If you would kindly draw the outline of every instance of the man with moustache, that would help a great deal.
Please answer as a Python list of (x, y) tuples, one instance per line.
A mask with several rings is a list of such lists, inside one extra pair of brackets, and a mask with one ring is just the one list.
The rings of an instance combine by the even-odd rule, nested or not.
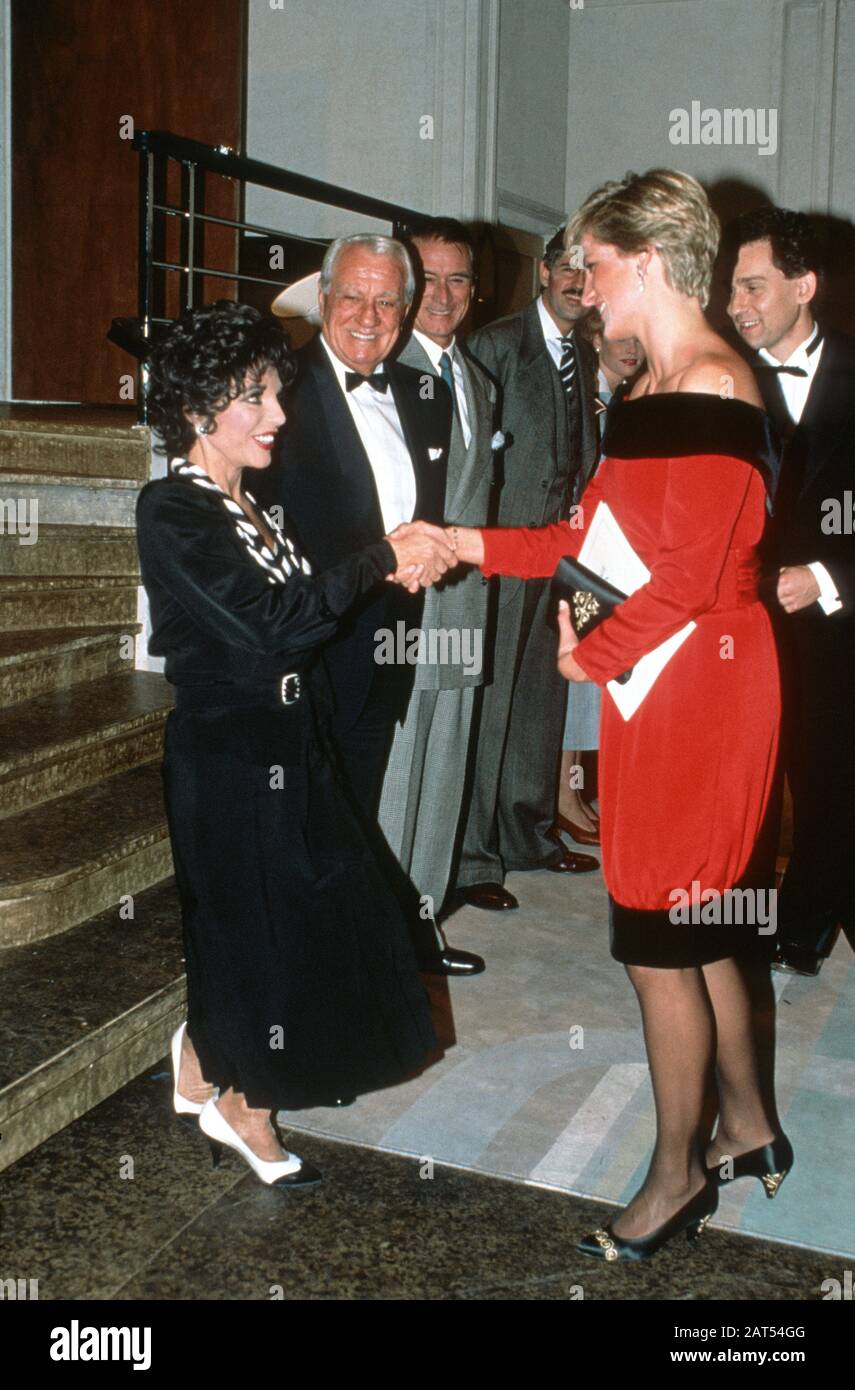
[[(384, 236), (357, 234), (335, 240), (326, 251), (320, 275), (321, 334), (298, 352), (298, 375), (283, 397), (286, 418), (269, 475), (256, 486), (264, 506), (280, 504), (298, 532), (300, 543), (316, 570), (328, 568), (400, 524), (413, 522), (411, 543), (414, 578), (430, 584), (456, 562), (438, 526), (442, 522), (452, 405), (447, 393), (425, 397), (419, 372), (389, 359), (412, 299), (415, 285), (410, 258), (401, 243)], [(381, 663), (376, 633), (419, 624), (424, 593), (387, 585), (368, 594), (324, 649), (323, 657), (334, 699), (332, 731), (344, 778), (368, 825), (376, 829), (382, 782), (396, 723), (405, 717), (415, 668), (405, 663)], [(451, 973), (452, 962), (438, 952), (431, 932), (417, 942), (421, 967), (442, 974)]]
[(785, 763), (793, 800), (793, 850), (778, 898), (777, 927), (778, 965), (800, 973), (817, 974), (841, 924), (855, 950), (855, 525), (855, 339), (822, 329), (814, 319), (813, 304), (821, 272), (820, 255), (810, 224), (802, 213), (766, 207), (736, 220), (727, 231), (735, 262), (728, 311), (743, 341), (758, 354), (754, 364), (766, 405), (784, 440), (781, 474), (769, 536), (770, 557), (777, 570), (775, 602), (784, 681)]
[[(560, 872), (589, 872), (599, 867), (595, 857), (568, 851), (552, 828), (567, 687), (555, 664), (556, 635), (547, 581), (529, 582), (503, 578), (499, 580), (493, 681), (483, 689), (472, 796), (463, 842), (457, 884), (462, 900), (488, 910), (515, 909), (519, 902), (502, 884), (506, 871), (547, 868)], [(564, 247), (563, 230), (550, 239), (539, 267), (541, 293), (527, 308), (483, 328), (468, 338), (467, 348), (500, 387), (501, 429), (506, 441), (494, 524), (540, 526), (566, 518), (595, 468), (599, 448), (595, 416), (596, 360), (592, 347), (573, 332), (584, 311), (581, 300), (585, 274)]]
[[(433, 636), (438, 660), (420, 662), (416, 669), (414, 687), (404, 724), (398, 726), (386, 771), (379, 820), (390, 847), (432, 909), (440, 911), (448, 889), (462, 805), (475, 692), (485, 681), (488, 584), (475, 569), (452, 573), (426, 593), (421, 625), (426, 655)], [(421, 285), (412, 330), (396, 359), (418, 371), (423, 382), (451, 398), (453, 413), (446, 486), (445, 517), (447, 524), (486, 525), (493, 483), (493, 447), (496, 389), (485, 372), (462, 351), (455, 337), (470, 308), (475, 282), (473, 238), (463, 225), (451, 218), (427, 218), (411, 231), (406, 241)], [(443, 660), (442, 646), (457, 639), (457, 660)], [(462, 961), (457, 973), (475, 973), (471, 963)]]

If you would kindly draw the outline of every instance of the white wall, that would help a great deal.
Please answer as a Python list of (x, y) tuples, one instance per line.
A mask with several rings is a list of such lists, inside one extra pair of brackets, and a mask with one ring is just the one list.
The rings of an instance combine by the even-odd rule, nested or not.
[[(697, 175), (707, 186), (731, 181), (788, 206), (817, 211), (855, 212), (855, 164), (851, 151), (855, 106), (855, 9), (851, 0), (585, 0), (584, 10), (573, 13), (571, 25), (569, 123), (566, 198), (571, 210), (601, 181), (664, 163)], [(694, 100), (703, 108), (774, 109), (777, 113), (777, 150), (772, 156), (738, 145), (676, 145), (669, 139), (672, 109), (690, 109)], [(724, 191), (725, 203), (740, 199), (740, 190)]]
[[(247, 107), (247, 153), (254, 157), (423, 211), (475, 217), (492, 215), (493, 147), (498, 0), (281, 0), (250, 0)], [(354, 230), (384, 228), (384, 224), (259, 191), (248, 200), (248, 218), (308, 236), (331, 236)]]
[(568, 134), (568, 87), (567, 78), (572, 16), (566, 0), (502, 0), (499, 53), (499, 94), (497, 136), (497, 202), (500, 222), (550, 236), (564, 217), (565, 205), (565, 174)]

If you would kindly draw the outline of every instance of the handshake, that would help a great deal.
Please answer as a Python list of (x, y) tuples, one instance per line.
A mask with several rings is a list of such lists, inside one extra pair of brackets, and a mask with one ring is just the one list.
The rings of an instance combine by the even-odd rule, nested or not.
[(444, 529), (425, 522), (416, 521), (400, 525), (386, 537), (395, 554), (397, 565), (396, 571), (386, 576), (388, 580), (401, 584), (412, 593), (416, 593), (420, 587), (430, 587), (450, 569), (457, 565), (458, 559), (449, 534)]

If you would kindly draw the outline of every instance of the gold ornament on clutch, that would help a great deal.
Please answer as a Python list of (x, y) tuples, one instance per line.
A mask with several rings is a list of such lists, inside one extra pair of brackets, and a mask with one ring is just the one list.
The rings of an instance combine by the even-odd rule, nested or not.
[(577, 631), (584, 626), (600, 612), (600, 604), (594, 594), (586, 590), (575, 590), (573, 594), (574, 620), (574, 625)]

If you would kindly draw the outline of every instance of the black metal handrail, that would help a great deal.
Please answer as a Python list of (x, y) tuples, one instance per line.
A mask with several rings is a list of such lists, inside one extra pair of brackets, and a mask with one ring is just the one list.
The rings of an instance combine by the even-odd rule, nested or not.
[[(164, 131), (137, 131), (132, 143), (139, 156), (139, 245), (138, 318), (114, 319), (107, 337), (139, 358), (141, 366), (138, 394), (141, 423), (146, 421), (145, 376), (142, 364), (157, 330), (173, 321), (158, 310), (165, 304), (165, 276), (171, 272), (180, 275), (179, 301), (181, 313), (195, 304), (205, 277), (285, 288), (289, 281), (204, 265), (204, 226), (218, 225), (282, 239), (296, 245), (328, 246), (328, 239), (308, 237), (278, 229), (205, 212), (205, 175), (209, 173), (233, 179), (240, 185), (240, 206), (243, 211), (247, 185), (262, 187), (387, 222), (392, 236), (400, 235), (422, 215), (412, 209), (235, 153), (225, 145), (211, 146)], [(180, 261), (168, 260), (164, 251), (166, 218), (180, 218), (182, 225)], [(167, 169), (170, 159), (182, 165), (180, 207), (166, 202)]]

